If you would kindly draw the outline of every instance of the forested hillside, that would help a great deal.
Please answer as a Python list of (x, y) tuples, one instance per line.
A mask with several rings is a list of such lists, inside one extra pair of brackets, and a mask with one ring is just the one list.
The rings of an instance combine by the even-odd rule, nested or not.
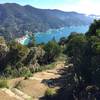
[(58, 10), (41, 9), (35, 8), (31, 6), (27, 5), (26, 6), (22, 6), (18, 4), (12, 3), (13, 4), (7, 3), (5, 4), (0, 4), (0, 35), (4, 36), (7, 40), (9, 40), (18, 37), (22, 36), (26, 31), (33, 32), (40, 32), (47, 31), (49, 29), (60, 28), (66, 26), (71, 26), (75, 25), (76, 26), (85, 25), (89, 25), (93, 20), (93, 18), (85, 15), (83, 14), (78, 13), (74, 12), (65, 12)]

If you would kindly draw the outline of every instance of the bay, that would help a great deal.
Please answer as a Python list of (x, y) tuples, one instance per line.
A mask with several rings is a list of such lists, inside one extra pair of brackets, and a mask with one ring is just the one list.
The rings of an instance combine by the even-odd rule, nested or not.
[[(76, 32), (79, 33), (84, 34), (88, 31), (89, 27), (89, 25), (85, 25), (87, 26), (76, 26), (64, 27), (57, 29), (51, 29), (45, 32), (42, 32), (34, 33), (35, 40), (36, 44), (45, 43), (46, 43), (51, 40), (54, 39), (57, 41), (59, 41), (61, 37), (68, 37), (72, 32)], [(16, 40), (23, 45), (28, 45), (30, 42), (32, 38), (27, 32), (26, 35)]]
[(87, 26), (73, 26), (67, 27), (63, 27), (59, 29), (51, 29), (46, 32), (41, 32), (35, 33), (35, 40), (37, 44), (42, 43), (46, 43), (54, 38), (55, 38), (56, 41), (60, 41), (58, 40), (62, 37), (68, 37), (72, 32), (76, 32), (81, 33), (83, 34), (87, 32), (89, 28), (89, 25), (85, 25)]

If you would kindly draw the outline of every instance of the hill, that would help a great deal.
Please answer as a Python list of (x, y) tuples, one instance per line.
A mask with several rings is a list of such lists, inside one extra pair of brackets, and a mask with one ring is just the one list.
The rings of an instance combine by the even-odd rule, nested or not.
[(14, 3), (8, 3), (4, 4), (0, 4), (0, 35), (3, 35), (6, 39), (10, 40), (12, 38), (19, 37), (23, 35), (25, 31), (30, 31), (34, 33), (35, 32), (41, 32), (45, 31), (49, 29), (58, 28), (66, 26), (79, 25), (88, 25), (92, 22), (93, 18), (85, 15), (86, 14), (82, 14), (74, 12), (66, 12), (54, 9), (55, 10), (45, 9), (41, 9), (35, 8), (31, 6), (27, 5), (26, 6), (22, 6), (18, 4)]

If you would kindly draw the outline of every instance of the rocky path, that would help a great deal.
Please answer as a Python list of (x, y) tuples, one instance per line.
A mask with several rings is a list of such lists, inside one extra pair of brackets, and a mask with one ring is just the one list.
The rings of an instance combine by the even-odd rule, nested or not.
[[(60, 62), (58, 63), (57, 63), (56, 67), (53, 69), (40, 72), (34, 74), (33, 77), (28, 78), (30, 79), (25, 80), (22, 78), (12, 79), (8, 81), (10, 81), (9, 85), (11, 86), (10, 89), (6, 89), (5, 87), (5, 89), (1, 89), (0, 91), (0, 100), (31, 100), (29, 99), (34, 100), (39, 100), (37, 99), (41, 97), (45, 95), (44, 94), (48, 87), (49, 86), (45, 84), (45, 80), (48, 80), (58, 78), (62, 75), (58, 74), (60, 73), (58, 72), (64, 68), (64, 62)], [(18, 83), (19, 81), (18, 87), (17, 85), (16, 89), (14, 85), (16, 84), (16, 82)], [(3, 99), (1, 99), (2, 96)]]

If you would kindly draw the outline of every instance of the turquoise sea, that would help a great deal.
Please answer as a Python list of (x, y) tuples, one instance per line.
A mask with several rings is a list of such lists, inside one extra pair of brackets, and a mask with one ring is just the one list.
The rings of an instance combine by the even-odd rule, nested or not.
[[(90, 26), (72, 26), (70, 27), (64, 27), (57, 29), (51, 29), (45, 32), (42, 32), (34, 33), (35, 39), (36, 44), (45, 43), (46, 43), (54, 38), (55, 38), (56, 41), (60, 41), (58, 40), (62, 37), (67, 37), (73, 32), (77, 32), (83, 34), (84, 34), (88, 31), (89, 27)], [(20, 39), (20, 43), (23, 45), (28, 45), (28, 44), (31, 40), (32, 36), (31, 38), (28, 34), (26, 34), (24, 39)]]
[(35, 34), (35, 39), (36, 43), (46, 43), (54, 38), (55, 38), (58, 42), (61, 37), (66, 37), (70, 35), (70, 33), (75, 32), (86, 34), (84, 33), (87, 32), (89, 28), (88, 24), (87, 26), (77, 26), (65, 27), (58, 29), (51, 29), (46, 32), (39, 32)]

